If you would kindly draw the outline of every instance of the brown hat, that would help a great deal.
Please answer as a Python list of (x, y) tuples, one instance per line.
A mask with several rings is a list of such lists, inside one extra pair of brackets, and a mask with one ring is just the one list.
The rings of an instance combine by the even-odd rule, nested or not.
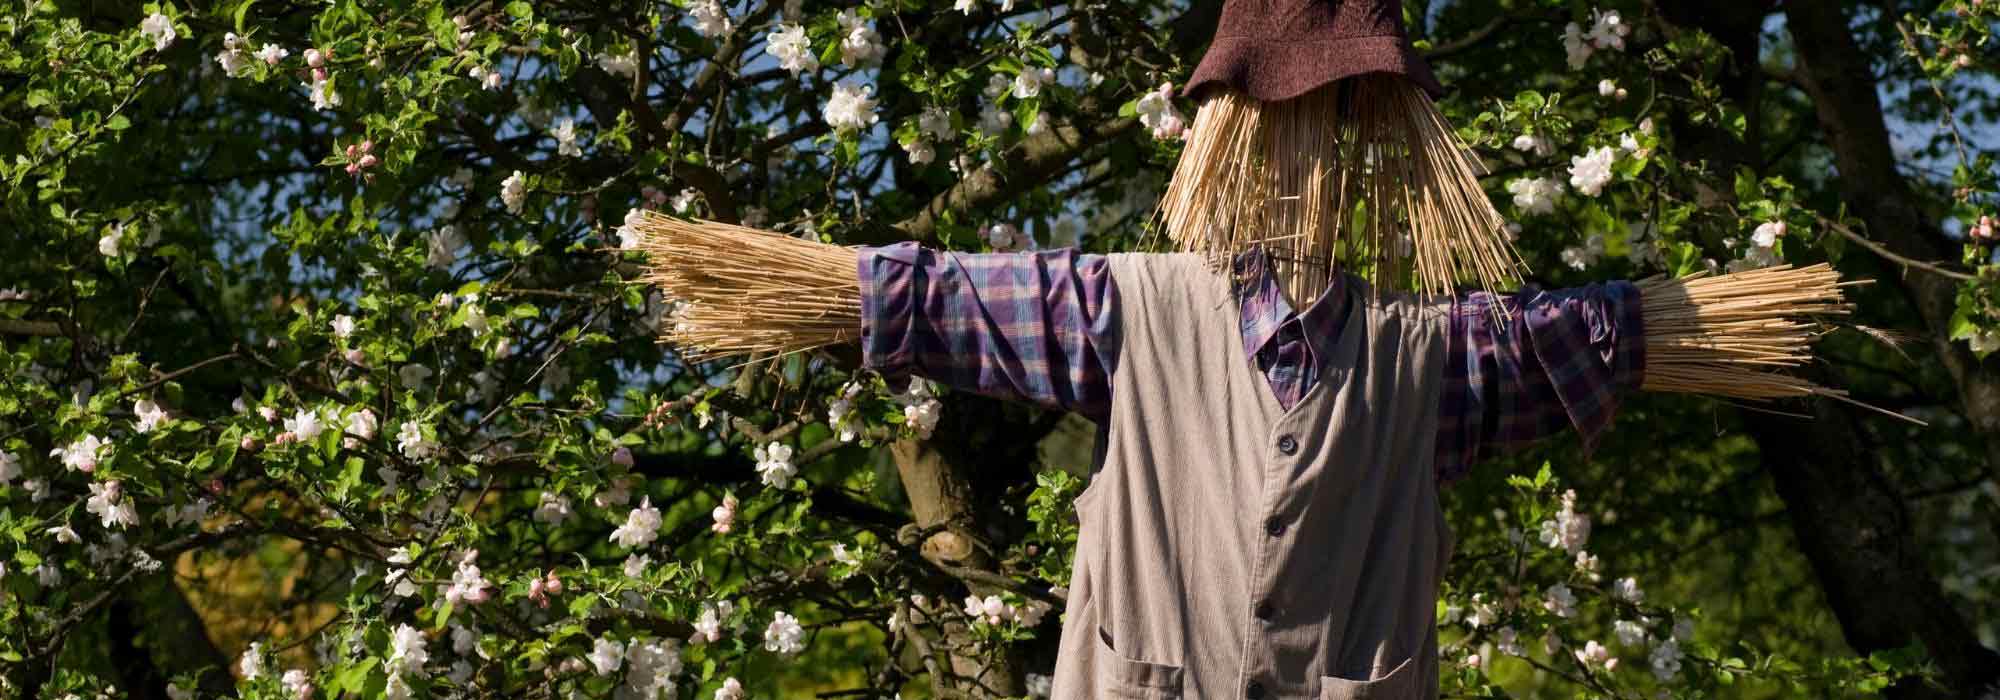
[(1406, 37), (1400, 0), (1226, 0), (1214, 39), (1181, 95), (1192, 96), (1211, 84), (1225, 84), (1259, 100), (1269, 102), (1291, 99), (1334, 80), (1371, 73), (1392, 73), (1407, 78), (1435, 98), (1444, 91), (1426, 63), (1417, 55)]

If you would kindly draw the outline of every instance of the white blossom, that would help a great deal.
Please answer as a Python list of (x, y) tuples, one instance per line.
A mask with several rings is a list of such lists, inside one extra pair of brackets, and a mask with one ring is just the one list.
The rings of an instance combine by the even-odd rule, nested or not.
[(935, 158), (935, 150), (928, 141), (921, 139), (916, 139), (902, 145), (910, 163), (918, 165), (930, 164)]
[(918, 130), (922, 136), (941, 141), (948, 141), (955, 135), (952, 126), (951, 115), (942, 108), (937, 106), (929, 106), (919, 115)]
[(1556, 200), (1563, 192), (1563, 185), (1554, 178), (1544, 177), (1542, 178), (1517, 178), (1507, 183), (1507, 189), (1513, 196), (1513, 203), (1525, 214), (1546, 214), (1554, 212)]
[(398, 369), (399, 381), (404, 388), (412, 390), (420, 389), (434, 373), (431, 369), (421, 363), (411, 363)]
[(342, 314), (336, 316), (330, 323), (331, 330), (338, 339), (343, 340), (349, 339), (356, 328), (355, 319), (348, 315)]
[(136, 418), (135, 431), (139, 433), (148, 433), (156, 429), (168, 420), (168, 414), (155, 403), (149, 399), (140, 399), (135, 402), (133, 410)]
[(783, 489), (788, 487), (791, 479), (797, 472), (797, 468), (790, 461), (794, 453), (793, 448), (782, 443), (773, 442), (755, 449), (756, 469), (760, 474), (763, 483), (774, 488)]
[(935, 428), (941, 416), (942, 404), (934, 399), (927, 399), (904, 406), (904, 412), (906, 423), (916, 434), (920, 439), (928, 439)]
[(689, 214), (700, 195), (699, 191), (691, 187), (684, 188), (669, 200), (669, 205), (676, 213)]
[(977, 6), (978, 0), (954, 0), (953, 8), (963, 14), (969, 15)]
[(1590, 531), (1591, 521), (1588, 515), (1577, 512), (1575, 507), (1576, 495), (1574, 490), (1566, 490), (1561, 499), (1562, 506), (1553, 519), (1544, 521), (1541, 525), (1541, 540), (1545, 546), (1562, 548), (1571, 553), (1581, 551), (1587, 541)]
[(477, 550), (469, 550), (461, 558), (454, 572), (452, 580), (445, 593), (445, 600), (455, 604), (461, 602), (475, 604), (484, 602), (490, 595), (487, 589), (491, 586), (483, 577), (483, 573), (476, 563)]
[(399, 624), (392, 634), (391, 641), (391, 649), (385, 668), (392, 679), (408, 673), (421, 673), (424, 665), (429, 661), (427, 641), (420, 631), (407, 624)]
[(12, 452), (0, 451), (0, 486), (8, 485), (22, 474), (22, 470), (19, 456)]
[(296, 411), (293, 417), (285, 419), (283, 423), (285, 431), (293, 433), (302, 442), (311, 442), (323, 433), (325, 426), (318, 409), (306, 408), (302, 407)]
[(428, 461), (438, 456), (443, 450), (442, 445), (436, 441), (427, 437), (419, 424), (413, 421), (406, 421), (400, 428), (398, 434), (398, 449), (405, 457), (419, 461)]
[(713, 38), (728, 34), (732, 29), (732, 23), (723, 6), (716, 0), (698, 0), (689, 10), (694, 29), (698, 35), (709, 38)]
[(224, 42), (224, 50), (216, 54), (215, 59), (227, 77), (232, 78), (240, 77), (244, 68), (251, 64), (252, 56), (244, 50), (243, 41), (233, 32), (225, 33)]
[(572, 513), (570, 500), (562, 494), (552, 491), (543, 491), (540, 495), (538, 504), (534, 516), (535, 520), (559, 527), (571, 517)]
[(502, 184), (501, 197), (509, 213), (519, 215), (522, 211), (526, 195), (526, 182), (524, 174), (516, 169)]
[(598, 54), (597, 61), (600, 68), (608, 73), (615, 75), (621, 75), (629, 79), (636, 79), (639, 69), (639, 63), (636, 53), (629, 53), (622, 54)]
[(693, 644), (711, 643), (719, 641), (722, 630), (722, 621), (733, 613), (733, 604), (725, 600), (714, 603), (703, 602), (701, 613), (693, 625), (695, 631), (689, 641)]
[(59, 544), (73, 544), (79, 542), (81, 538), (77, 534), (72, 527), (66, 524), (45, 529), (45, 533), (52, 535)]
[(50, 456), (59, 457), (67, 469), (74, 471), (93, 472), (100, 461), (108, 451), (109, 443), (90, 433), (50, 452)]
[(635, 554), (628, 555), (622, 565), (622, 571), (627, 578), (640, 579), (645, 575), (645, 568), (651, 564), (650, 555)]
[(266, 44), (258, 49), (254, 54), (256, 58), (263, 61), (268, 65), (275, 65), (291, 54), (288, 50), (275, 44)]
[(615, 640), (600, 639), (595, 642), (592, 650), (587, 657), (593, 666), (597, 675), (602, 676), (610, 675), (622, 666), (624, 655), (624, 646)]
[(467, 245), (467, 240), (454, 224), (445, 224), (427, 236), (427, 252), (426, 265), (433, 268), (447, 268), (457, 260), (457, 250)]
[(1660, 641), (1654, 647), (1649, 657), (1650, 666), (1656, 678), (1662, 682), (1670, 681), (1679, 673), (1682, 663), (1683, 654), (1676, 639), (1669, 638)]
[(788, 656), (801, 652), (805, 648), (803, 628), (793, 616), (779, 611), (766, 629), (763, 637), (765, 650)]
[(36, 568), (35, 573), (38, 584), (46, 588), (50, 588), (61, 585), (62, 577), (59, 569), (47, 562), (45, 562)]
[(734, 523), (738, 501), (733, 495), (725, 495), (721, 504), (715, 507), (711, 513), (713, 521), (711, 529), (718, 534), (726, 534), (730, 532)]
[(1612, 168), (1616, 159), (1616, 150), (1610, 147), (1597, 147), (1590, 150), (1583, 156), (1572, 157), (1570, 169), (1570, 185), (1586, 196), (1597, 196), (1612, 177)]
[(1601, 234), (1593, 234), (1586, 239), (1584, 246), (1570, 246), (1563, 249), (1559, 255), (1564, 264), (1576, 270), (1583, 270), (1597, 262), (1605, 252), (1605, 244)]
[(317, 111), (322, 111), (340, 106), (342, 102), (342, 98), (335, 89), (333, 82), (330, 78), (317, 78), (311, 82), (306, 84), (313, 107)]
[(1614, 633), (1622, 645), (1629, 646), (1640, 646), (1647, 638), (1648, 634), (1644, 625), (1636, 621), (1624, 620), (1616, 620), (1613, 627)]
[(122, 256), (121, 243), (123, 225), (116, 225), (98, 240), (97, 249), (103, 257), (116, 258)]
[(1777, 240), (1787, 232), (1787, 227), (1784, 221), (1776, 220), (1762, 223), (1755, 228), (1751, 237), (1752, 242), (1756, 247), (1769, 248), (1775, 246)]
[(882, 43), (879, 36), (866, 20), (853, 11), (844, 9), (837, 14), (837, 21), (842, 33), (840, 47), (843, 65), (848, 67), (867, 66), (877, 64), (886, 52), (886, 48)]
[(620, 249), (627, 250), (633, 250), (638, 248), (642, 241), (642, 236), (637, 227), (644, 219), (643, 209), (635, 209), (628, 210), (625, 216), (623, 222), (616, 230)]
[(658, 509), (650, 505), (650, 496), (643, 498), (641, 505), (629, 512), (625, 523), (615, 530), (608, 539), (624, 547), (630, 548), (643, 547), (651, 544), (656, 538), (662, 523), (662, 516)]
[(1616, 660), (1610, 655), (1610, 650), (1595, 640), (1588, 640), (1584, 647), (1573, 652), (1578, 661), (1586, 666), (1608, 669), (1615, 667)]
[(1596, 48), (1588, 40), (1582, 27), (1577, 22), (1569, 22), (1565, 27), (1562, 38), (1566, 54), (1567, 64), (1571, 70), (1581, 70)]
[(1042, 85), (1046, 83), (1054, 82), (1055, 78), (1053, 70), (1046, 68), (1023, 67), (1016, 75), (1011, 84), (1011, 94), (1018, 99), (1032, 98), (1039, 95)]
[(1142, 125), (1151, 131), (1156, 139), (1170, 139), (1180, 135), (1184, 125), (1182, 118), (1172, 103), (1172, 83), (1164, 83), (1154, 90), (1141, 97), (1135, 107)]
[(1524, 133), (1514, 138), (1511, 143), (1513, 149), (1524, 152), (1531, 152), (1538, 156), (1545, 157), (1554, 153), (1556, 146), (1553, 140), (1543, 135)]
[(285, 695), (296, 700), (308, 700), (312, 694), (313, 688), (308, 675), (301, 669), (293, 669), (285, 672), (281, 679), (281, 685)]
[(739, 680), (734, 677), (728, 677), (714, 694), (714, 700), (746, 700), (747, 694)]
[(1624, 37), (1630, 32), (1630, 26), (1623, 23), (1621, 15), (1615, 10), (1609, 11), (1593, 11), (1594, 19), (1592, 28), (1587, 36), (1597, 49), (1609, 49), (1622, 50), (1624, 46)]
[(834, 86), (832, 94), (823, 108), (823, 115), (828, 124), (837, 130), (850, 130), (863, 128), (876, 122), (879, 117), (875, 114), (876, 100), (872, 99), (872, 86), (843, 82)]
[(1574, 616), (1576, 599), (1572, 592), (1565, 583), (1556, 583), (1545, 590), (1543, 605), (1546, 609), (1557, 617), (1566, 618)]
[(141, 34), (154, 42), (154, 51), (164, 51), (179, 36), (170, 18), (160, 13), (153, 13), (142, 21), (140, 27)]
[(1001, 107), (996, 103), (989, 103), (982, 108), (979, 123), (979, 130), (985, 135), (996, 138), (1003, 135), (1011, 127), (1014, 118), (1011, 112)]
[(565, 117), (556, 123), (555, 127), (550, 132), (552, 137), (556, 138), (558, 145), (558, 155), (572, 157), (582, 156), (582, 152), (578, 143), (575, 124), (573, 118)]
[(779, 60), (780, 67), (796, 76), (801, 72), (817, 70), (819, 66), (818, 61), (811, 49), (804, 27), (796, 24), (780, 24), (778, 28), (767, 37), (766, 53)]
[(246, 650), (241, 654), (238, 664), (238, 670), (244, 680), (255, 680), (264, 674), (264, 662), (262, 654), (262, 646), (260, 642), (251, 642)]
[(87, 486), (91, 494), (86, 501), (86, 510), (100, 517), (102, 527), (109, 529), (115, 526), (121, 528), (138, 524), (137, 512), (128, 499), (122, 499), (121, 481), (112, 480), (101, 483), (92, 483)]
[(1635, 604), (1639, 604), (1643, 602), (1644, 597), (1643, 593), (1634, 577), (1624, 577), (1614, 582), (1610, 594), (1615, 598)]

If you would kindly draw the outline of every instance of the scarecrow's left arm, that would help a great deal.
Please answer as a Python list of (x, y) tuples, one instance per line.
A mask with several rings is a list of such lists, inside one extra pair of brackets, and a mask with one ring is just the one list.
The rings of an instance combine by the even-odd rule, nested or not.
[(1726, 274), (1609, 282), (1574, 288), (1498, 295), (1475, 293), (1451, 305), (1444, 404), (1436, 464), (1441, 482), (1451, 483), (1480, 460), (1513, 451), (1561, 431), (1576, 429), (1587, 451), (1609, 426), (1622, 394), (1630, 390), (1695, 393), (1735, 399), (1760, 400), (1811, 395), (1842, 397), (1843, 393), (1779, 371), (1810, 360), (1809, 345), (1822, 327), (1810, 317), (1845, 314), (1837, 273), (1823, 264), (1804, 268), (1781, 266)]

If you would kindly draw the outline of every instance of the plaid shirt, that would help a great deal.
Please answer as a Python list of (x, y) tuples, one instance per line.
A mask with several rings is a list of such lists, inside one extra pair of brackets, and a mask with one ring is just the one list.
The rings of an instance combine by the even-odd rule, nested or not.
[[(1025, 253), (971, 254), (935, 251), (907, 242), (862, 250), (858, 265), (862, 302), (864, 365), (889, 375), (917, 374), (963, 390), (1081, 413), (1099, 421), (1107, 415), (1118, 349), (1117, 292), (1104, 257), (1063, 249)], [(1441, 482), (1453, 482), (1481, 459), (1517, 449), (1572, 426), (1579, 431), (1587, 450), (1611, 421), (1621, 391), (1638, 387), (1644, 366), (1642, 317), (1638, 289), (1626, 281), (1557, 290), (1528, 289), (1505, 295), (1471, 292), (1452, 301), (1435, 465)], [(1317, 382), (1316, 344), (1335, 335), (1345, 318), (1346, 295), (1330, 292), (1298, 314), (1285, 300), (1262, 252), (1253, 251), (1235, 259), (1245, 353), (1256, 359), (1279, 403), (1288, 409)], [(1490, 312), (1497, 302), (1512, 311), (1503, 324)], [(1329, 290), (1347, 283), (1338, 275)]]

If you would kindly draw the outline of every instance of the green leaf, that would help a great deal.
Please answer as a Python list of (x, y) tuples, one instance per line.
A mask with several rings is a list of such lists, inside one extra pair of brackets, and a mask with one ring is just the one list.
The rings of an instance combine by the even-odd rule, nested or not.
[(114, 116), (106, 123), (106, 128), (113, 131), (121, 131), (129, 128), (131, 124), (129, 119), (123, 114), (112, 115)]
[(247, 0), (239, 5), (234, 13), (233, 22), (235, 30), (238, 34), (242, 34), (246, 33), (245, 26), (246, 18), (248, 12), (254, 4), (254, 0)]

